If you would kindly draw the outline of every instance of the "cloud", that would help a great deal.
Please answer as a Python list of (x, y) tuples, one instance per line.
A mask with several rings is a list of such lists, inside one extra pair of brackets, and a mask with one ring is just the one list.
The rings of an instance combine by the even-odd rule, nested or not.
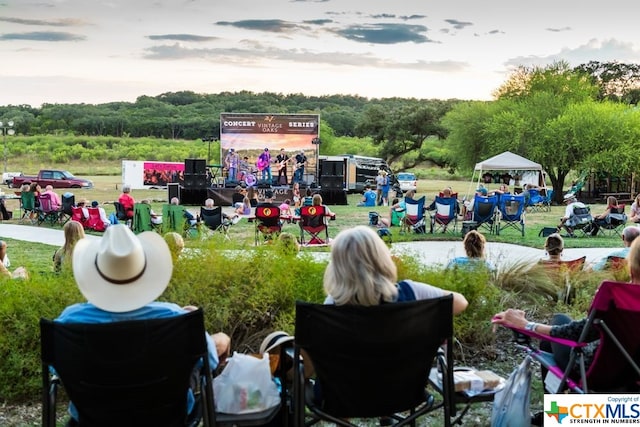
[(407, 20), (411, 20), (427, 18), (427, 16), (425, 15), (419, 15), (413, 14), (415, 15), (403, 16), (399, 16), (399, 18), (406, 21)]
[(471, 26), (474, 24), (470, 22), (461, 21), (454, 19), (445, 19), (445, 22), (449, 23), (451, 25), (456, 29), (463, 29), (467, 27), (467, 26)]
[(306, 20), (302, 22), (306, 24), (317, 25), (323, 25), (333, 23), (334, 21), (330, 19), (317, 19), (313, 20)]
[(71, 41), (83, 41), (87, 38), (83, 36), (65, 32), (28, 32), (26, 33), (8, 33), (0, 35), (0, 41), (24, 40), (56, 42)]
[(207, 61), (222, 62), (229, 65), (244, 65), (261, 66), (260, 63), (265, 57), (271, 60), (321, 65), (344, 67), (344, 66), (418, 70), (448, 73), (463, 71), (468, 68), (468, 63), (453, 61), (428, 61), (400, 62), (388, 59), (379, 58), (372, 53), (357, 54), (348, 52), (320, 52), (303, 49), (282, 49), (266, 47), (259, 42), (244, 41), (244, 47), (224, 48), (189, 48), (179, 44), (155, 46), (145, 49), (144, 58), (154, 60), (169, 60), (198, 59)]
[(184, 41), (201, 42), (210, 41), (218, 39), (217, 37), (206, 36), (202, 36), (190, 34), (166, 34), (162, 35), (151, 35), (147, 36), (148, 39), (153, 40), (165, 40)]
[(396, 17), (396, 15), (394, 14), (383, 13), (383, 14), (370, 15), (371, 18), (378, 19), (391, 19)]
[(394, 24), (373, 24), (364, 26), (349, 26), (344, 29), (335, 31), (337, 34), (349, 40), (366, 43), (385, 44), (393, 44), (409, 42), (420, 43), (435, 42), (421, 33), (428, 32), (427, 27), (420, 25)]
[(554, 32), (561, 32), (570, 31), (573, 29), (570, 27), (565, 27), (561, 28), (546, 28), (547, 31)]
[(298, 28), (298, 25), (293, 23), (277, 19), (273, 19), (269, 20), (242, 20), (233, 22), (227, 21), (220, 21), (216, 22), (216, 25), (231, 26), (244, 29), (279, 33), (286, 32), (290, 32)]
[(66, 18), (68, 19), (46, 20), (26, 19), (18, 18), (4, 17), (0, 17), (0, 22), (6, 22), (16, 24), (36, 26), (68, 27), (81, 26), (86, 24), (82, 20), (74, 19)]
[(622, 42), (615, 39), (610, 39), (602, 41), (595, 39), (591, 39), (587, 43), (572, 49), (570, 48), (563, 48), (560, 52), (550, 55), (535, 55), (516, 57), (510, 59), (504, 63), (509, 67), (526, 66), (544, 66), (560, 60), (566, 61), (572, 66), (576, 66), (591, 61), (608, 62), (612, 61), (627, 62), (636, 62), (640, 61), (640, 51), (635, 48), (633, 43), (629, 42)]

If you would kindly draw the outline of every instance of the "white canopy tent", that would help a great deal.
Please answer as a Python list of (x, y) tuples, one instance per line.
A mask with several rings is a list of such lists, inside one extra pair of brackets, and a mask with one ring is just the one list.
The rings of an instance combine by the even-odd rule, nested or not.
[[(519, 186), (523, 186), (527, 184), (534, 184), (546, 190), (545, 175), (541, 165), (509, 151), (506, 151), (476, 164), (472, 178), (471, 186), (476, 185), (473, 190), (483, 183), (483, 175), (488, 172), (497, 172), (501, 171), (511, 176), (509, 183), (510, 187)], [(470, 187), (467, 195), (472, 194), (472, 188)]]

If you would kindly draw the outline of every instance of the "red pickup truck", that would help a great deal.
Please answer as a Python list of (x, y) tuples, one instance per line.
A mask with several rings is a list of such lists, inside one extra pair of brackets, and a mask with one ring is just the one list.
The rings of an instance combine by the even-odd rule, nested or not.
[(56, 170), (44, 169), (39, 171), (38, 176), (14, 176), (11, 187), (16, 188), (21, 187), (23, 183), (27, 182), (30, 183), (37, 182), (43, 188), (50, 184), (55, 188), (84, 188), (86, 189), (93, 188), (93, 182), (82, 178), (77, 178), (67, 171), (63, 170)]

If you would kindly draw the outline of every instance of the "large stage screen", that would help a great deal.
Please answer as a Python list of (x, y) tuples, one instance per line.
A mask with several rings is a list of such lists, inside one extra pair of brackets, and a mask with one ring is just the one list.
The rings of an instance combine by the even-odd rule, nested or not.
[[(317, 176), (317, 152), (319, 137), (319, 114), (266, 114), (222, 113), (220, 117), (220, 133), (221, 163), (226, 166), (225, 161), (228, 157), (229, 150), (233, 148), (241, 163), (244, 159), (248, 165), (247, 173), (251, 174), (259, 179), (266, 165), (261, 161), (260, 156), (267, 148), (271, 159), (271, 176), (278, 177), (280, 168), (286, 168), (287, 183), (291, 183), (293, 179), (293, 174), (296, 168), (295, 156), (303, 151), (307, 159), (304, 169), (303, 180), (309, 184), (314, 181)], [(284, 165), (276, 161), (276, 157), (281, 153), (282, 148), (290, 160)], [(242, 179), (242, 174), (237, 178)]]

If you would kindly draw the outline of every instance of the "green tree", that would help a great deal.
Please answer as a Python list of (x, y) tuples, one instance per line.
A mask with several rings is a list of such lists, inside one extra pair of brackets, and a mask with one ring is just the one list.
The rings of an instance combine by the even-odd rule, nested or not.
[(592, 61), (578, 66), (574, 70), (587, 74), (591, 78), (593, 83), (599, 87), (599, 91), (598, 98), (602, 100), (609, 100), (621, 102), (629, 104), (637, 104), (640, 99), (638, 96), (640, 89), (640, 64), (631, 63), (607, 62), (601, 63), (597, 61)]

